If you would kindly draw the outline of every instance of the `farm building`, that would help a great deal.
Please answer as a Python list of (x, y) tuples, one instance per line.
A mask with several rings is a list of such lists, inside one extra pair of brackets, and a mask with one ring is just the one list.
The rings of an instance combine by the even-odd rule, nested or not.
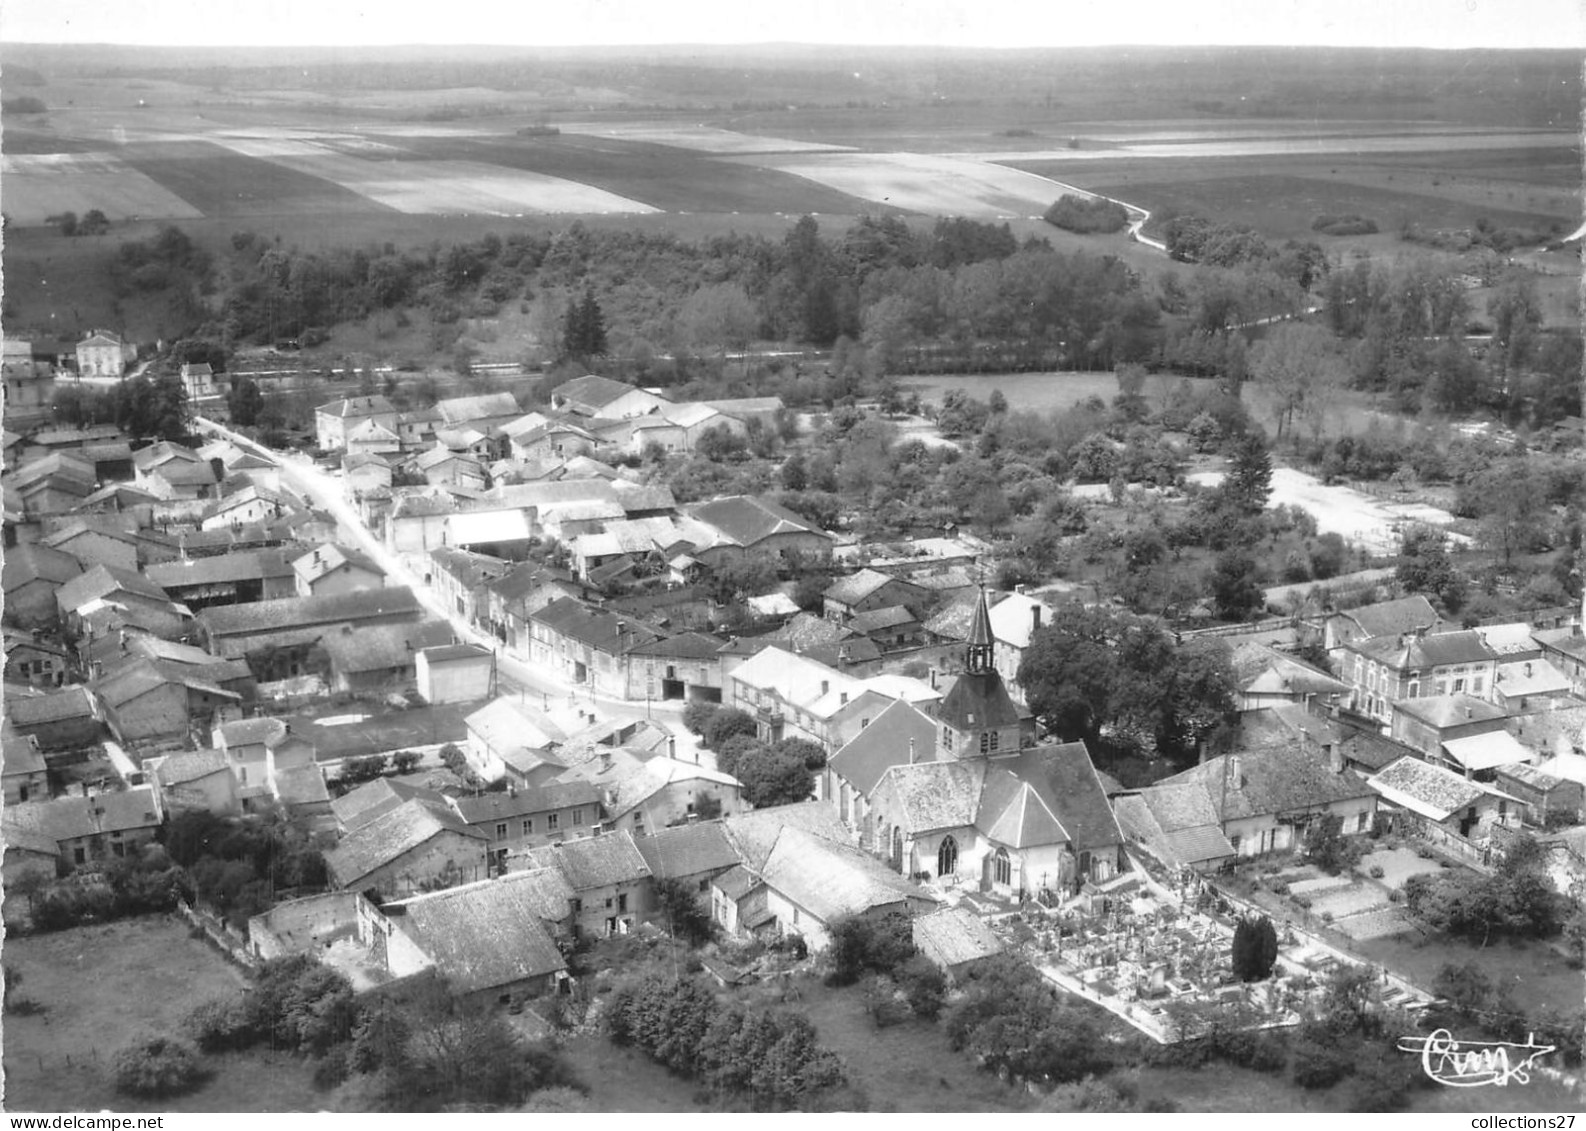
[(296, 595), (293, 572), (278, 548), (252, 551), (241, 551), (161, 563), (146, 568), (145, 575), (175, 600), (186, 605), (196, 613), (213, 606), (282, 599)]
[(65, 682), (71, 666), (71, 657), (64, 645), (56, 644), (33, 635), (6, 630), (4, 634), (5, 653), (4, 670), (6, 682), (42, 688), (61, 687)]
[(149, 760), (145, 765), (159, 815), (162, 821), (183, 811), (197, 810), (223, 815), (239, 815), (242, 811), (237, 789), (237, 781), (225, 756), (220, 751), (205, 749), (191, 752), (182, 752)]
[(1580, 782), (1546, 772), (1540, 767), (1527, 764), (1515, 764), (1496, 769), (1493, 783), (1498, 789), (1526, 805), (1527, 821), (1544, 826), (1552, 817), (1567, 817), (1579, 821), (1586, 810), (1586, 787)]
[(575, 895), (574, 930), (577, 935), (600, 937), (628, 933), (648, 914), (651, 897), (651, 873), (632, 836), (624, 829), (596, 837), (568, 841), (528, 851), (525, 856), (531, 868), (556, 868)]
[(32, 800), (45, 800), (49, 798), (47, 763), (35, 736), (18, 734), (8, 720), (0, 731), (0, 780), (3, 784), (4, 801), (7, 807)]
[(1423, 698), (1405, 699), (1392, 704), (1391, 737), (1420, 751), (1422, 756), (1434, 760), (1443, 759), (1443, 744), (1449, 741), (1505, 730), (1506, 717), (1502, 709), (1486, 701), (1462, 692)]
[(85, 687), (75, 686), (35, 696), (7, 694), (4, 703), (6, 720), (20, 736), (34, 736), (40, 750), (46, 753), (70, 751), (97, 744), (103, 738), (103, 726), (97, 703)]
[(508, 791), (447, 798), (447, 803), (468, 826), (489, 837), (492, 862), (498, 870), (505, 870), (507, 854), (594, 835), (602, 823), (599, 791), (594, 784), (582, 779), (562, 782), (553, 781), (536, 787), (509, 787)]
[(315, 408), (315, 418), (317, 446), (326, 451), (347, 447), (347, 432), (360, 423), (372, 419), (387, 429), (396, 429), (397, 411), (383, 396), (362, 396), (326, 403)]
[(1494, 826), (1519, 827), (1525, 805), (1496, 788), (1474, 781), (1447, 769), (1413, 758), (1403, 758), (1367, 780), (1369, 786), (1387, 806), (1407, 814), (1425, 830), (1437, 830), (1448, 836), (1456, 836), (1467, 843), (1488, 837)]
[(426, 614), (414, 594), (407, 587), (386, 588), (315, 597), (300, 597), (208, 608), (197, 617), (198, 630), (212, 652), (227, 658), (247, 656), (261, 679), (286, 678), (302, 674), (307, 652), (330, 628), (344, 624), (359, 626), (416, 623)]
[(664, 398), (618, 381), (595, 375), (586, 375), (563, 383), (552, 391), (551, 399), (553, 408), (585, 417), (609, 420), (620, 420), (647, 415), (671, 403)]
[(488, 696), (493, 690), (496, 671), (496, 657), (490, 650), (471, 644), (448, 644), (420, 649), (415, 656), (415, 669), (418, 695), (426, 702), (432, 704), (473, 702)]
[(960, 974), (968, 965), (1003, 952), (1004, 947), (999, 937), (976, 915), (964, 907), (946, 907), (914, 918), (911, 923), (914, 945), (924, 956), (950, 976)]
[(757, 554), (780, 558), (794, 552), (818, 556), (829, 553), (833, 544), (832, 536), (783, 507), (757, 496), (739, 495), (692, 505), (688, 511), (689, 515), (717, 532), (717, 538), (710, 548), (701, 547), (695, 556), (710, 564), (742, 554)]
[(516, 698), (502, 697), (468, 716), (464, 721), (468, 737), (468, 761), (486, 781), (495, 781), (505, 778), (519, 787), (532, 787), (545, 784), (565, 771), (565, 765), (549, 752), (567, 737), (545, 713)]
[(334, 544), (316, 547), (291, 559), (290, 563), (295, 581), (295, 596), (312, 597), (382, 588), (385, 583), (385, 571), (366, 555)]
[(336, 691), (358, 693), (389, 691), (412, 685), (416, 678), (416, 655), (421, 649), (451, 644), (453, 633), (449, 623), (437, 619), (416, 623), (351, 625), (346, 624), (332, 628), (319, 638), (319, 645), (328, 657), (331, 687)]
[(181, 742), (187, 738), (192, 722), (209, 722), (219, 710), (238, 707), (241, 696), (205, 679), (188, 666), (139, 657), (126, 662), (96, 683), (96, 692), (104, 708), (107, 723), (120, 742), (130, 746), (162, 742)]
[(782, 830), (759, 876), (766, 890), (766, 912), (772, 925), (780, 934), (801, 936), (812, 951), (824, 950), (831, 942), (830, 929), (833, 923), (849, 916), (869, 916), (897, 912), (912, 916), (934, 910), (938, 901), (923, 889), (863, 851), (790, 827)]
[(711, 881), (741, 864), (740, 856), (728, 837), (721, 821), (701, 821), (669, 828), (662, 828), (648, 835), (634, 838), (636, 846), (648, 865), (654, 878), (679, 881), (697, 892), (701, 906), (709, 909)]
[(362, 892), (376, 891), (388, 899), (431, 889), (475, 882), (488, 877), (487, 839), (467, 826), (459, 817), (415, 798), (404, 802), (348, 833), (325, 856), (328, 874), (334, 887)]
[(6, 622), (28, 627), (47, 624), (56, 620), (59, 614), (56, 592), (60, 587), (83, 573), (83, 566), (76, 557), (65, 551), (38, 544), (31, 544), (5, 550), (3, 563), (4, 613)]

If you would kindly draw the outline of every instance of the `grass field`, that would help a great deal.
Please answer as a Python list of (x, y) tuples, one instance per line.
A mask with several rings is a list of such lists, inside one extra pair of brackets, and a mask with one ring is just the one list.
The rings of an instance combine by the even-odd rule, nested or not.
[(216, 1071), (205, 1087), (180, 1099), (144, 1102), (116, 1093), (108, 1071), (115, 1052), (145, 1032), (171, 1033), (190, 1010), (202, 1001), (238, 994), (244, 985), (243, 976), (205, 943), (188, 937), (187, 927), (173, 917), (154, 916), (36, 936), (7, 938), (5, 964), (22, 972), (22, 994), (46, 1007), (44, 1013), (30, 1016), (6, 1015), (4, 1029), (5, 1107), (7, 1111), (299, 1111), (317, 1108), (310, 1067), (296, 1058), (268, 1051), (207, 1058)]
[(352, 189), (316, 175), (229, 149), (204, 140), (130, 146), (123, 152), (126, 163), (171, 191), (211, 220), (247, 222), (259, 216), (304, 214), (337, 215), (346, 213), (396, 211)]
[[(947, 390), (960, 390), (984, 402), (995, 391), (1001, 391), (1012, 409), (1045, 413), (1064, 411), (1094, 395), (1109, 403), (1119, 394), (1116, 376), (1109, 372), (1052, 372), (1046, 373), (940, 375), (900, 378), (899, 383), (907, 390), (919, 392), (923, 402), (939, 404)], [(1167, 383), (1159, 379), (1148, 379), (1144, 393), (1148, 400), (1160, 398)], [(1191, 379), (1192, 386), (1202, 390), (1214, 384), (1208, 379)], [(1175, 385), (1179, 378), (1170, 378)]]

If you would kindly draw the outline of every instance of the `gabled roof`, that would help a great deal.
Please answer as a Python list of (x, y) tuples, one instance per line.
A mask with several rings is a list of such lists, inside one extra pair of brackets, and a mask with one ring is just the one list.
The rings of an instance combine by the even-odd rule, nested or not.
[(415, 798), (426, 804), (445, 809), (448, 800), (439, 793), (382, 776), (357, 787), (331, 802), (331, 810), (342, 829), (349, 832)]
[(451, 832), (484, 843), (484, 835), (471, 829), (458, 818), (413, 798), (349, 832), (336, 846), (325, 853), (327, 868), (341, 887), (356, 887), (359, 881), (444, 832)]
[(909, 584), (889, 575), (866, 567), (855, 573), (838, 579), (823, 592), (823, 598), (844, 604), (853, 604), (866, 599), (890, 584)]
[(160, 784), (167, 787), (200, 780), (218, 773), (230, 773), (230, 767), (224, 755), (217, 750), (206, 749), (188, 752), (180, 752), (153, 761), (152, 774)]
[(97, 683), (96, 692), (102, 701), (111, 708), (118, 709), (153, 690), (169, 685), (176, 685), (197, 690), (216, 697), (236, 700), (240, 698), (238, 694), (224, 689), (201, 675), (188, 665), (166, 664), (140, 657), (123, 664)]
[(1035, 787), (993, 764), (987, 770), (975, 822), (990, 840), (1013, 849), (1072, 842), (1072, 838)]
[(3, 565), (0, 570), (3, 575), (3, 589), (7, 593), (38, 580), (57, 586), (63, 585), (84, 572), (81, 562), (69, 553), (46, 545), (29, 543), (5, 550)]
[(971, 826), (975, 824), (985, 772), (984, 763), (977, 761), (932, 761), (891, 766), (883, 774), (876, 791), (892, 789), (900, 805), (899, 822), (907, 833), (914, 835), (945, 829)]
[(936, 902), (925, 890), (862, 851), (789, 827), (781, 831), (761, 873), (764, 883), (823, 922), (909, 901)]
[(131, 790), (98, 794), (88, 797), (75, 796), (3, 807), (7, 843), (11, 842), (13, 829), (58, 842), (111, 833), (153, 828), (158, 825), (151, 787), (141, 787)]
[(197, 618), (213, 636), (231, 636), (273, 632), (402, 615), (416, 618), (424, 611), (412, 591), (405, 587), (386, 587), (343, 593), (294, 598), (287, 598), (207, 608)]
[(916, 618), (906, 607), (900, 605), (866, 611), (858, 614), (849, 621), (847, 627), (856, 633), (863, 634), (878, 632), (918, 623)]
[(381, 566), (365, 554), (333, 544), (314, 547), (291, 560), (291, 570), (305, 582), (311, 584), (344, 567), (359, 569), (382, 576), (386, 573)]
[(1083, 741), (1034, 747), (1010, 756), (993, 758), (990, 763), (1031, 786), (1067, 834), (1076, 852), (1107, 847), (1121, 843), (1122, 839), (1107, 798), (1087, 749)]
[[(466, 728), (477, 736), (487, 748), (504, 758), (511, 753), (526, 750), (544, 752), (565, 739), (566, 735), (545, 713), (513, 697), (503, 696), (467, 716), (464, 721)], [(557, 759), (542, 753), (541, 760), (554, 765), (559, 763)]]
[(688, 508), (692, 517), (713, 527), (739, 546), (750, 548), (772, 535), (796, 533), (812, 534), (829, 540), (831, 536), (786, 508), (757, 496), (741, 495), (717, 499)]
[(514, 396), (506, 391), (487, 394), (441, 399), (434, 407), (441, 420), (454, 425), (493, 417), (508, 416), (517, 416), (521, 410)]
[(1337, 615), (1353, 621), (1360, 627), (1364, 636), (1371, 637), (1401, 634), (1432, 627), (1441, 619), (1425, 596), (1417, 595), (1340, 611)]
[(343, 625), (331, 628), (320, 637), (320, 644), (325, 650), (335, 671), (346, 674), (386, 671), (413, 666), (416, 651), (431, 646), (450, 643), (453, 635), (450, 624), (437, 618), (423, 621), (391, 624)]
[(396, 410), (384, 396), (362, 396), (329, 402), (316, 407), (315, 414), (344, 418), (355, 418), (371, 416), (377, 414), (390, 414), (394, 416)]
[(656, 878), (693, 877), (705, 872), (726, 870), (739, 864), (739, 857), (720, 821), (710, 821), (659, 830), (651, 835), (635, 838), (635, 844)]
[(662, 635), (643, 623), (630, 617), (622, 617), (597, 609), (573, 598), (561, 598), (529, 615), (530, 620), (564, 636), (605, 653), (622, 654), (641, 643), (652, 643)]
[(599, 791), (593, 783), (579, 778), (567, 781), (551, 782), (535, 788), (520, 788), (508, 793), (492, 792), (451, 798), (448, 803), (469, 825), (483, 825), (578, 806), (593, 806), (599, 803)]
[(1486, 701), (1461, 692), (1445, 695), (1396, 700), (1393, 705), (1395, 711), (1401, 712), (1439, 729), (1447, 728), (1475, 722), (1485, 722), (1507, 717), (1503, 710)]
[(862, 794), (868, 797), (889, 767), (909, 764), (911, 747), (917, 760), (934, 760), (937, 724), (932, 718), (907, 702), (897, 701), (889, 705), (871, 722), (829, 759), (829, 764), (836, 773)]
[(1198, 813), (1178, 816), (1162, 811), (1161, 797), (1175, 789), (1204, 800), (1206, 791), (1198, 786), (1185, 787), (1152, 787), (1139, 793), (1120, 796), (1114, 800), (1115, 817), (1131, 842), (1141, 842), (1163, 862), (1177, 866), (1199, 866), (1233, 858), (1238, 854), (1215, 820), (1197, 823)]
[(1499, 664), (1497, 679), (1498, 691), (1507, 698), (1529, 695), (1563, 694), (1570, 690), (1571, 680), (1546, 659), (1538, 659)]
[(625, 829), (600, 836), (570, 841), (529, 851), (528, 855), (538, 867), (556, 867), (576, 893), (616, 885), (634, 883), (651, 875), (649, 866), (636, 847), (633, 837)]
[(602, 376), (590, 374), (567, 381), (553, 390), (553, 396), (559, 400), (595, 409), (603, 408), (630, 393), (640, 391), (637, 387)]
[[(832, 700), (833, 693), (857, 692), (857, 681), (829, 666), (776, 647), (766, 647), (732, 670), (731, 678), (744, 685), (775, 692), (785, 701), (812, 710), (823, 700)], [(830, 705), (835, 709), (837, 705), (834, 700)]]
[(36, 481), (47, 479), (76, 483), (91, 491), (96, 487), (97, 479), (94, 465), (78, 453), (58, 451), (22, 463), (12, 471), (9, 478), (12, 484), (20, 488)]
[(1442, 748), (1451, 758), (1471, 772), (1510, 766), (1530, 761), (1533, 754), (1505, 730), (1450, 740), (1441, 743)]
[(1422, 670), (1457, 664), (1479, 663), (1494, 660), (1496, 655), (1479, 634), (1473, 631), (1460, 631), (1420, 637), (1381, 636), (1357, 641), (1348, 647), (1396, 670)]
[(1372, 771), (1380, 770), (1400, 758), (1407, 756), (1419, 756), (1415, 748), (1369, 730), (1352, 730), (1340, 740), (1340, 752), (1345, 760), (1363, 766)]
[(1452, 814), (1473, 804), (1482, 796), (1492, 791), (1461, 775), (1415, 758), (1405, 757), (1368, 779), (1368, 785), (1384, 799), (1435, 821), (1445, 820)]
[(624, 776), (617, 781), (613, 797), (609, 807), (611, 817), (619, 818), (670, 785), (682, 782), (693, 782), (737, 788), (740, 783), (733, 776), (693, 763), (663, 756), (647, 759), (632, 773)]
[(0, 774), (7, 776), (43, 773), (47, 771), (47, 762), (34, 736), (16, 734), (8, 724), (0, 743)]
[(744, 866), (755, 872), (761, 871), (783, 830), (793, 828), (818, 838), (845, 844), (850, 842), (850, 834), (829, 802), (810, 801), (761, 809), (726, 817), (722, 823), (729, 839), (737, 850)]
[(566, 961), (543, 926), (536, 880), (523, 881), (518, 873), (422, 895), (388, 906), (384, 912), (432, 961), (453, 994), (493, 989), (566, 970)]
[(962, 964), (1001, 953), (1004, 948), (1002, 941), (979, 917), (964, 907), (945, 907), (925, 915), (915, 917), (911, 924), (914, 944), (927, 958), (940, 967), (951, 969)]
[(234, 551), (216, 555), (149, 564), (144, 571), (145, 576), (156, 585), (180, 589), (188, 586), (230, 583), (239, 581), (291, 577), (292, 571), (278, 548), (253, 551)]
[(1245, 642), (1233, 647), (1231, 661), (1241, 690), (1250, 695), (1319, 695), (1341, 694), (1349, 690), (1350, 685), (1313, 666), (1260, 642)]
[(37, 726), (71, 719), (95, 716), (93, 703), (86, 689), (79, 685), (40, 695), (6, 695), (4, 705), (5, 717), (18, 728)]
[[(1200, 784), (1217, 807), (1223, 822), (1248, 817), (1258, 817), (1307, 809), (1335, 802), (1369, 797), (1371, 792), (1362, 778), (1352, 770), (1334, 773), (1325, 760), (1293, 743), (1279, 745), (1216, 757), (1162, 781), (1158, 785)], [(1230, 766), (1230, 759), (1237, 759), (1237, 766)]]

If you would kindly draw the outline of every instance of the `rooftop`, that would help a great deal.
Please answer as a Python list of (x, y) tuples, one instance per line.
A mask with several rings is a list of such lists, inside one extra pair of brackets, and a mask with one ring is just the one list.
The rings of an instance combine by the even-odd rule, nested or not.
[(633, 883), (651, 875), (650, 867), (638, 850), (632, 836), (624, 829), (601, 836), (570, 841), (530, 851), (529, 855), (538, 867), (557, 867), (576, 893), (605, 887)]

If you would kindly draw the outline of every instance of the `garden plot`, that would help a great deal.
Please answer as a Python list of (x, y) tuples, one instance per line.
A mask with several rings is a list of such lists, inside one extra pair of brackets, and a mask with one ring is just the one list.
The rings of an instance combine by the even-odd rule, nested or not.
[(1334, 919), (1333, 927), (1353, 939), (1360, 940), (1388, 937), (1409, 931), (1412, 926), (1402, 909), (1390, 906)]
[(984, 220), (1038, 218), (1064, 193), (1089, 194), (1043, 176), (965, 156), (900, 153), (829, 153), (755, 158), (754, 163), (800, 176), (865, 200), (931, 215), (960, 216)]
[(1317, 916), (1328, 912), (1338, 919), (1388, 907), (1390, 902), (1386, 891), (1374, 882), (1357, 881), (1343, 888), (1315, 895), (1311, 909)]
[(671, 146), (716, 155), (772, 153), (833, 152), (852, 150), (847, 146), (747, 134), (702, 125), (689, 127), (667, 124), (630, 123), (618, 125), (573, 123), (559, 125), (560, 132)]
[(1349, 887), (1352, 881), (1348, 876), (1324, 876), (1315, 878), (1303, 879), (1291, 882), (1289, 886), (1291, 893), (1298, 895), (1310, 895)]
[(131, 219), (193, 219), (202, 216), (198, 209), (115, 157), (101, 153), (54, 153), (50, 154), (9, 154), (0, 159), (0, 174), (4, 178), (5, 214), (19, 224), (43, 224), (48, 217), (71, 210), (80, 215), (97, 208), (113, 221)]
[(508, 169), (469, 161), (375, 160), (338, 151), (334, 146), (296, 138), (230, 137), (219, 139), (227, 148), (331, 181), (385, 206), (410, 214), (480, 214), (509, 216), (544, 213), (652, 213), (659, 209), (589, 185), (525, 170)]

